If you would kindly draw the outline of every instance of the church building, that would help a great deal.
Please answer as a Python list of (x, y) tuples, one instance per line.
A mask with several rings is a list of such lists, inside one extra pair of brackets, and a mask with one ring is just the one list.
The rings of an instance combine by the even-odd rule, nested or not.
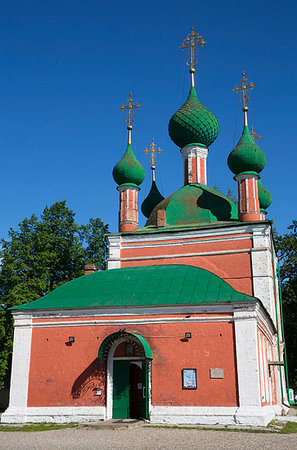
[(131, 94), (127, 105), (120, 108), (127, 114), (128, 144), (123, 157), (114, 168), (113, 175), (119, 194), (119, 232), (107, 235), (109, 250), (107, 270), (98, 271), (90, 264), (85, 275), (61, 286), (39, 300), (12, 308), (15, 330), (9, 407), (2, 416), (2, 422), (59, 422), (135, 418), (142, 418), (154, 423), (181, 424), (223, 424), (266, 425), (278, 414), (285, 410), (288, 403), (283, 348), (283, 335), (276, 255), (271, 222), (266, 219), (266, 210), (271, 202), (271, 195), (260, 181), (260, 174), (265, 166), (266, 158), (248, 127), (248, 93), (255, 86), (244, 75), (234, 90), (240, 94), (243, 107), (243, 131), (240, 140), (228, 157), (228, 165), (238, 185), (238, 206), (226, 196), (207, 185), (207, 154), (219, 131), (218, 119), (198, 100), (194, 81), (198, 47), (206, 43), (193, 29), (180, 48), (189, 51), (190, 90), (187, 100), (171, 118), (169, 124), (169, 136), (181, 151), (181, 169), (184, 175), (184, 186), (165, 199), (158, 190), (155, 174), (155, 154), (161, 151), (153, 141), (151, 145), (152, 179), (151, 190), (140, 208), (148, 220), (143, 228), (138, 227), (138, 193), (146, 172), (132, 151), (132, 133), (133, 113), (140, 105), (134, 102)]

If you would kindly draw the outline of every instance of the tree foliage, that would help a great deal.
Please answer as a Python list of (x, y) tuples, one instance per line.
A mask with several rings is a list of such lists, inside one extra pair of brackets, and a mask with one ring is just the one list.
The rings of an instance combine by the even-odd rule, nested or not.
[(289, 232), (281, 236), (277, 235), (275, 239), (280, 263), (280, 276), (282, 291), (285, 339), (286, 343), (287, 357), (290, 386), (297, 392), (297, 360), (296, 356), (297, 340), (297, 221), (293, 221), (292, 225), (288, 227)]
[(8, 233), (9, 239), (1, 241), (2, 247), (0, 251), (0, 377), (0, 386), (8, 386), (10, 374), (10, 362), (12, 350), (13, 328), (12, 316), (8, 308), (38, 299), (64, 283), (84, 274), (84, 263), (95, 263), (98, 269), (105, 269), (106, 244), (104, 240), (104, 234), (108, 231), (108, 227), (98, 218), (90, 218), (88, 225), (78, 225), (75, 221), (75, 213), (67, 207), (65, 200), (45, 208), (39, 219), (36, 215), (24, 219), (15, 230), (11, 228)]
[(220, 186), (220, 185), (217, 184), (213, 186), (213, 189), (223, 194), (232, 201), (236, 204), (238, 203), (238, 199), (236, 195), (233, 190), (229, 187), (227, 189), (226, 193), (223, 192)]

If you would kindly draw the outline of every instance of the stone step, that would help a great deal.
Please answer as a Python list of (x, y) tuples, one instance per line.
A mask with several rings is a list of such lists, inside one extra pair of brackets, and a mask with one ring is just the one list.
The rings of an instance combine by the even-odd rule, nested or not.
[(81, 423), (80, 422), (79, 427), (86, 427), (94, 429), (114, 429), (129, 428), (143, 425), (144, 421), (143, 420), (133, 419), (110, 419), (108, 420), (104, 420), (96, 422), (87, 422)]

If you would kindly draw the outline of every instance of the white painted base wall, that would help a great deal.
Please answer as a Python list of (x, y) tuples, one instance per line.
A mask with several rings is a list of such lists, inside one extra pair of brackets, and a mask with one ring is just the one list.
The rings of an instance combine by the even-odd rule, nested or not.
[[(191, 424), (196, 425), (200, 424), (209, 425), (217, 424), (222, 425), (233, 425), (237, 424), (251, 426), (265, 426), (278, 415), (282, 413), (282, 406), (266, 406), (261, 408), (253, 407), (187, 407), (176, 406), (174, 407), (156, 406), (152, 406), (150, 413), (150, 422), (157, 424)], [(92, 421), (106, 420), (106, 407), (28, 407), (23, 409), (19, 408), (9, 408), (2, 414), (1, 423), (24, 423), (28, 422), (37, 423), (43, 422), (50, 423), (62, 423)]]
[(150, 422), (157, 424), (192, 424), (215, 425), (213, 424), (224, 425), (232, 425), (265, 426), (279, 414), (281, 413), (281, 406), (266, 406), (261, 408), (253, 407), (251, 408), (245, 407), (165, 407), (153, 406), (150, 415)]
[(2, 414), (1, 423), (24, 423), (28, 422), (37, 423), (43, 422), (52, 423), (63, 423), (76, 422), (93, 421), (104, 420), (106, 416), (106, 407), (38, 407), (16, 408), (10, 407)]

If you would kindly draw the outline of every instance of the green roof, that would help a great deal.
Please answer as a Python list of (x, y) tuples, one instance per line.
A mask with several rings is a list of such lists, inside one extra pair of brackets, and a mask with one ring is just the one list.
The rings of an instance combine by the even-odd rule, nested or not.
[(272, 196), (269, 190), (262, 184), (260, 180), (258, 180), (258, 197), (259, 199), (260, 209), (265, 210), (271, 205), (272, 201)]
[(265, 166), (266, 162), (266, 158), (264, 153), (255, 143), (250, 134), (248, 127), (244, 126), (242, 135), (237, 145), (229, 155), (227, 163), (231, 171), (236, 175), (240, 173), (250, 171), (258, 173), (262, 171)]
[(221, 193), (205, 185), (192, 183), (184, 186), (157, 205), (152, 212), (145, 226), (157, 225), (157, 214), (159, 210), (164, 210), (166, 215), (166, 226), (179, 225), (186, 225), (194, 223), (208, 223), (216, 221), (223, 221), (238, 220), (238, 209), (234, 202)]
[(226, 282), (211, 272), (204, 269), (186, 265), (159, 265), (155, 266), (134, 267), (108, 270), (86, 275), (64, 284), (38, 300), (12, 308), (14, 310), (76, 309), (86, 308), (109, 307), (149, 306), (172, 305), (187, 305), (222, 302), (235, 302), (255, 300), (255, 298), (236, 291)]
[(144, 216), (148, 218), (155, 206), (159, 204), (164, 198), (159, 191), (155, 181), (153, 179), (152, 184), (150, 191), (148, 195), (143, 202), (141, 206), (141, 210)]
[(187, 101), (182, 106), (171, 118), (169, 124), (169, 136), (178, 147), (182, 148), (189, 144), (201, 144), (209, 147), (218, 136), (219, 126), (216, 116), (211, 112), (198, 100), (195, 87), (191, 87)]
[(139, 161), (136, 158), (133, 152), (131, 144), (128, 144), (126, 151), (124, 155), (121, 160), (117, 163), (113, 170), (113, 177), (118, 185), (129, 183), (127, 184), (133, 184), (137, 185), (137, 186), (141, 184), (145, 177), (145, 172), (143, 167)]

